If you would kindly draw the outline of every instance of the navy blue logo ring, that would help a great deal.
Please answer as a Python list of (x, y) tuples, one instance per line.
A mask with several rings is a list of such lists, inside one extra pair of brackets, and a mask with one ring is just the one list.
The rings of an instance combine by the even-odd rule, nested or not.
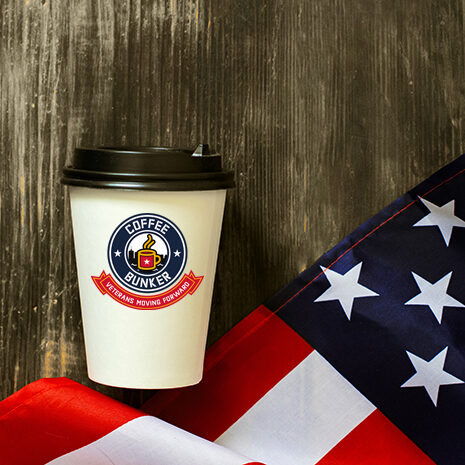
[(133, 216), (125, 220), (116, 228), (111, 237), (108, 248), (108, 259), (111, 269), (119, 283), (129, 289), (146, 294), (155, 294), (175, 283), (185, 268), (187, 257), (187, 246), (183, 235), (177, 226), (172, 221), (158, 214), (147, 213)]

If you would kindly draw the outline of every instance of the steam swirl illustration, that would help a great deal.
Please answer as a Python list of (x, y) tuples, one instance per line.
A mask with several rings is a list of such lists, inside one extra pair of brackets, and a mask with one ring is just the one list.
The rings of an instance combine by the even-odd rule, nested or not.
[(143, 245), (143, 249), (151, 249), (151, 247), (155, 244), (155, 240), (153, 239), (151, 234), (147, 234), (147, 240)]

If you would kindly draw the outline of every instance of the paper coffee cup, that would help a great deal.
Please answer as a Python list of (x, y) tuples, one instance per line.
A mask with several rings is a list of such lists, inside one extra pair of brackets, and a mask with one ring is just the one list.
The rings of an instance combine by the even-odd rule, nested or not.
[(62, 182), (69, 185), (77, 266), (89, 378), (102, 384), (131, 388), (170, 388), (197, 384), (202, 377), (204, 355), (226, 190), (234, 185), (232, 173), (221, 169), (221, 157), (217, 154), (208, 154), (208, 146), (199, 146), (198, 150), (145, 147), (108, 147), (76, 149), (72, 165), (65, 168)]

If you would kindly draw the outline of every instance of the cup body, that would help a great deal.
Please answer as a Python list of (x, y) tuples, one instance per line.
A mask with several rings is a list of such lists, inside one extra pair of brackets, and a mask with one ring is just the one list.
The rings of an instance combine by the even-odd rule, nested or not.
[(70, 195), (84, 334), (89, 378), (100, 383), (119, 387), (156, 389), (186, 386), (198, 383), (201, 379), (222, 220), (226, 193), (226, 189), (195, 191), (153, 191), (129, 189), (110, 189), (70, 186)]

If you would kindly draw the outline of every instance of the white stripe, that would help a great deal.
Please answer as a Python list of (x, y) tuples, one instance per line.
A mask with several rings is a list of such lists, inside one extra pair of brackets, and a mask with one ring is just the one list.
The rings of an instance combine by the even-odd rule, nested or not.
[(252, 461), (225, 448), (195, 436), (156, 418), (144, 415), (125, 424), (98, 440), (84, 447), (53, 460), (48, 464), (59, 465), (189, 465), (243, 465)]
[(317, 352), (313, 351), (309, 356), (284, 378), (219, 438), (216, 442), (239, 452), (245, 451), (256, 459), (270, 465), (309, 465), (317, 462), (343, 438), (375, 410), (374, 406), (344, 378)]

